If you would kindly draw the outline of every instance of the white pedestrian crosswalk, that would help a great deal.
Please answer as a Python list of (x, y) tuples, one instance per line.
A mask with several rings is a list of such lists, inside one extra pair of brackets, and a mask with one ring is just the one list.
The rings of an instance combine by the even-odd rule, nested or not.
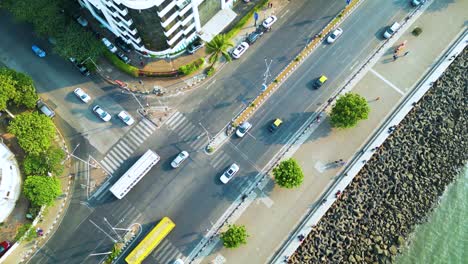
[(122, 138), (111, 148), (100, 162), (106, 171), (113, 173), (119, 168), (121, 164), (131, 156), (139, 146), (143, 144), (146, 139), (156, 130), (156, 126), (149, 121), (143, 118), (142, 120), (132, 127), (130, 131)]
[(231, 163), (232, 165), (232, 160), (230, 156), (223, 151), (222, 150), (218, 150), (212, 157), (210, 161), (211, 166), (216, 169), (219, 170), (221, 170), (228, 167)]
[(172, 263), (177, 259), (183, 259), (183, 255), (177, 247), (175, 246), (166, 238), (161, 243), (153, 252), (151, 256), (156, 262), (154, 263), (163, 264), (167, 264)]
[(174, 131), (182, 140), (184, 142), (190, 145), (194, 149), (198, 149), (202, 148), (208, 144), (208, 139), (205, 132), (198, 126), (194, 124), (189, 120), (180, 112), (175, 112), (166, 120), (164, 124), (170, 129)]

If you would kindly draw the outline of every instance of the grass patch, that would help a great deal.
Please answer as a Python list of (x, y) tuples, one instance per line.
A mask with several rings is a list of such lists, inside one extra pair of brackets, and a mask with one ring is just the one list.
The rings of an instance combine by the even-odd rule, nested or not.
[(422, 29), (419, 27), (417, 27), (413, 29), (412, 33), (414, 36), (418, 36), (422, 33)]
[(30, 241), (35, 238), (37, 237), (37, 235), (33, 228), (32, 224), (28, 223), (21, 225), (17, 231), (15, 238), (16, 241), (18, 241), (21, 239), (25, 241)]
[(242, 18), (241, 18), (235, 26), (227, 33), (226, 32), (226, 36), (230, 39), (234, 36), (243, 28), (250, 18), (252, 18), (254, 13), (261, 9), (263, 7), (267, 4), (269, 0), (260, 0), (262, 1), (258, 2), (256, 6), (251, 10)]
[(196, 71), (202, 67), (205, 63), (205, 59), (204, 58), (200, 58), (188, 64), (182, 66), (178, 69), (180, 73), (184, 75), (188, 75)]
[(129, 65), (120, 60), (116, 55), (107, 50), (104, 51), (104, 56), (116, 67), (120, 70), (134, 77), (138, 77), (138, 75), (139, 69), (131, 65)]

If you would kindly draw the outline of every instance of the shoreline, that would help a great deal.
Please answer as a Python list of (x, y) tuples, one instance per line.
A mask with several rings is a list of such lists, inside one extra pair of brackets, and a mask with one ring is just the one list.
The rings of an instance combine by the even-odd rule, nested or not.
[(454, 62), (434, 84), (433, 88), (426, 94), (355, 178), (340, 198), (313, 229), (289, 261), (291, 263), (343, 262), (375, 262), (384, 263), (394, 261), (416, 226), (427, 221), (427, 218), (438, 204), (440, 197), (448, 186), (461, 172), (468, 158), (466, 151), (468, 147), (467, 96), (467, 79), (468, 49), (465, 49)]

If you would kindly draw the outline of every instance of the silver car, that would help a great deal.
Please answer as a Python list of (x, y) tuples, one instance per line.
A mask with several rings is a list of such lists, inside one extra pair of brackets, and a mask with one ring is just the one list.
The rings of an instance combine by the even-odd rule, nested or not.
[(181, 151), (177, 156), (171, 163), (171, 165), (173, 168), (177, 168), (189, 157), (189, 153), (186, 151)]
[(95, 112), (103, 121), (107, 122), (111, 120), (111, 116), (98, 105), (95, 105), (93, 108), (93, 112)]
[(239, 170), (241, 168), (235, 163), (233, 163), (223, 174), (220, 178), (220, 181), (225, 184), (227, 184), (235, 175)]

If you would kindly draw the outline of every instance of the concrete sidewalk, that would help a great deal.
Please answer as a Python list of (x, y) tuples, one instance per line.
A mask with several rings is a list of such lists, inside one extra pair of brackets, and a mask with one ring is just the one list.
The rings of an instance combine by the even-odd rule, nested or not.
[[(369, 136), (377, 129), (402, 99), (434, 64), (460, 32), (466, 29), (465, 21), (468, 2), (461, 0), (441, 0), (433, 2), (419, 18), (405, 31), (396, 36), (394, 44), (384, 48), (383, 55), (354, 86), (353, 91), (368, 99), (371, 110), (368, 120), (362, 121), (355, 128), (343, 130), (334, 130), (326, 120), (312, 127), (310, 135), (292, 156), (302, 165), (305, 177), (303, 185), (299, 189), (289, 190), (281, 189), (270, 179), (260, 188), (255, 188), (255, 198), (239, 218), (230, 220), (246, 226), (249, 233), (248, 244), (237, 249), (231, 250), (224, 249), (219, 242), (208, 247), (201, 255), (205, 256), (203, 263), (266, 263), (289, 236), (311, 207), (315, 205), (323, 192), (340, 172), (342, 168), (332, 162), (339, 159), (349, 160), (367, 141)], [(395, 47), (403, 41), (407, 41), (406, 46), (407, 55), (393, 61), (392, 55)], [(415, 26), (421, 27), (424, 32), (417, 38), (410, 33)]]

